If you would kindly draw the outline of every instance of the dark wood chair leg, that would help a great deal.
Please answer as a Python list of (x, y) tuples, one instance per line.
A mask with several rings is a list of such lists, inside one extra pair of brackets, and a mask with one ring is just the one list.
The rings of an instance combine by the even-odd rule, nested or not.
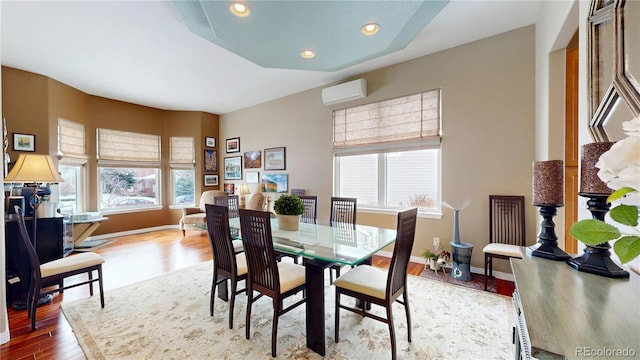
[(387, 319), (390, 333), (390, 337), (392, 356), (392, 360), (396, 360), (396, 339), (395, 334), (393, 317), (392, 310), (392, 303), (391, 303), (386, 306), (387, 310)]
[(279, 317), (279, 310), (281, 306), (274, 298), (273, 302), (274, 312), (273, 311), (272, 332), (271, 347), (272, 353), (272, 357), (276, 357), (277, 334), (277, 330)]
[(409, 302), (408, 295), (405, 286), (405, 290), (403, 295), (404, 301), (405, 311), (407, 320), (408, 336), (408, 342), (411, 342), (412, 338), (412, 327)]

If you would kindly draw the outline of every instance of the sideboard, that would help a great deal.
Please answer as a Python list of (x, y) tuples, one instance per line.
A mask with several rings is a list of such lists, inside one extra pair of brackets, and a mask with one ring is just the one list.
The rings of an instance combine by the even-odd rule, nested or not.
[(515, 331), (516, 359), (536, 358), (541, 359), (575, 359), (592, 357), (601, 358), (640, 358), (640, 276), (634, 273), (627, 279), (613, 279), (574, 270), (563, 261), (555, 261), (532, 256), (523, 251), (523, 259), (510, 259), (516, 286), (513, 297), (516, 322)]

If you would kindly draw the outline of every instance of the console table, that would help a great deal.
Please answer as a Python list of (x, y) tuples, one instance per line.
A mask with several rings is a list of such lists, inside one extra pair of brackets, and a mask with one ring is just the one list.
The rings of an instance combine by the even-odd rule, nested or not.
[(510, 259), (516, 286), (513, 298), (516, 321), (516, 359), (524, 358), (555, 359), (573, 359), (593, 357), (602, 358), (635, 358), (640, 355), (640, 277), (632, 272), (629, 279), (613, 279), (574, 270), (563, 261), (554, 261), (532, 256), (523, 251), (523, 259)]

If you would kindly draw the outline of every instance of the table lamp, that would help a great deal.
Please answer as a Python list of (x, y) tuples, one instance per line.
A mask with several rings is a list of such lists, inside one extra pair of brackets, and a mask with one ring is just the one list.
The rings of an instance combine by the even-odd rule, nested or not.
[(246, 208), (246, 195), (251, 193), (249, 188), (247, 184), (243, 184), (239, 185), (238, 193), (240, 196), (240, 208)]

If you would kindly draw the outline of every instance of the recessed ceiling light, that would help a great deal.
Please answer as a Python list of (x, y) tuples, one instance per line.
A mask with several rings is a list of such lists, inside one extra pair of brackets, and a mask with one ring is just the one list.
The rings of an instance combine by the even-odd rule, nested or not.
[(315, 57), (315, 52), (311, 50), (305, 50), (300, 53), (301, 57), (305, 58), (306, 59), (310, 59)]
[(235, 2), (230, 5), (230, 11), (235, 15), (241, 17), (245, 17), (249, 15), (249, 10), (248, 6), (242, 3), (238, 2)]
[(371, 35), (375, 34), (379, 31), (380, 27), (377, 23), (370, 23), (366, 24), (362, 27), (361, 32), (365, 35)]

